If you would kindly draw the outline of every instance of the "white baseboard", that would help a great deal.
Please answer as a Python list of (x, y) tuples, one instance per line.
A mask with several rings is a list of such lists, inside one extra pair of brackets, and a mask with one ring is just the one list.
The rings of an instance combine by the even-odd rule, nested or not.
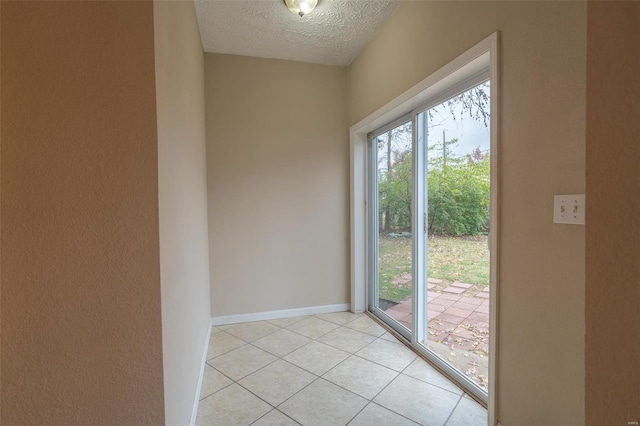
[(198, 379), (194, 403), (190, 422), (190, 426), (195, 426), (199, 404), (201, 390), (205, 368), (206, 362), (206, 358), (208, 351), (209, 344), (211, 333), (212, 322), (210, 319), (209, 327), (207, 328), (207, 332), (205, 340), (205, 344), (202, 357), (201, 364), (201, 368)]
[(270, 311), (246, 314), (231, 315), (214, 317), (211, 318), (211, 324), (215, 326), (220, 325), (251, 322), (258, 321), (309, 315), (328, 313), (350, 311), (350, 303), (345, 303), (343, 304), (327, 305), (290, 309)]

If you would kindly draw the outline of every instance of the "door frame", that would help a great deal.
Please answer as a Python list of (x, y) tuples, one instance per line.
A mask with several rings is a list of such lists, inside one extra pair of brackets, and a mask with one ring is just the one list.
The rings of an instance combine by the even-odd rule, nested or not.
[(484, 72), (489, 72), (491, 84), (490, 124), (491, 174), (491, 200), (489, 244), (491, 252), (490, 273), (491, 292), (490, 305), (489, 379), (488, 400), (488, 425), (496, 425), (498, 385), (497, 361), (499, 357), (497, 328), (498, 320), (499, 279), (500, 191), (499, 143), (500, 139), (500, 89), (499, 32), (495, 32), (411, 88), (351, 127), (350, 132), (350, 185), (351, 287), (351, 311), (358, 313), (367, 310), (368, 294), (367, 296), (368, 246), (367, 171), (368, 167), (367, 144), (367, 134), (441, 97), (451, 89)]

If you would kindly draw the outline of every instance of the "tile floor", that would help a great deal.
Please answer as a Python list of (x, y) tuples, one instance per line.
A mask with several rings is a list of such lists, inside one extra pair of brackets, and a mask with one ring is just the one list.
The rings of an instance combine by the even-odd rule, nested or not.
[(196, 425), (361, 425), (376, 426), (399, 425), (487, 425), (487, 411), (366, 315), (342, 312), (213, 327), (208, 351)]

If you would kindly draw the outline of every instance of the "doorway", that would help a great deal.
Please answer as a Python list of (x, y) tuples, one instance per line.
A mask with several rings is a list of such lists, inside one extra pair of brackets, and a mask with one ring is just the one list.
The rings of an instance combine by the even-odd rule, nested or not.
[(408, 340), (413, 341), (443, 367), (457, 375), (463, 385), (486, 397), (488, 387), (490, 279), (490, 254), (489, 250), (491, 174), (490, 159), (490, 81), (458, 87), (456, 94), (441, 101), (436, 100), (369, 134), (369, 204), (371, 277), (369, 310)]
[(488, 403), (490, 418), (494, 413), (496, 373), (495, 364), (498, 270), (498, 129), (497, 102), (498, 96), (497, 35), (495, 33), (378, 111), (352, 127), (352, 256), (352, 302), (354, 310), (367, 309), (404, 337), (411, 345), (479, 399)]

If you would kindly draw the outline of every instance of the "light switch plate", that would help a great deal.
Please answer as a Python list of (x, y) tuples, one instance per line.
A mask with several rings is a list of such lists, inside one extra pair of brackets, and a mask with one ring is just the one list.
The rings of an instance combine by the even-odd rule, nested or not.
[(585, 194), (571, 194), (567, 195), (554, 195), (554, 223), (573, 224), (585, 224)]

